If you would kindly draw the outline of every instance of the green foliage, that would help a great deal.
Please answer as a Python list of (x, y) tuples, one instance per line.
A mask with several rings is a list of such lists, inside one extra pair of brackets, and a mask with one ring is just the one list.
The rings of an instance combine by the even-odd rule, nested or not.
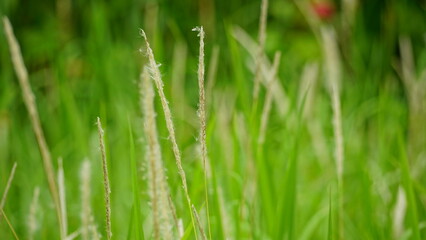
[[(211, 174), (208, 179), (209, 209), (213, 239), (339, 239), (339, 227), (343, 225), (344, 239), (426, 239), (426, 196), (425, 145), (423, 155), (410, 152), (410, 135), (426, 136), (425, 129), (410, 130), (409, 96), (398, 73), (401, 62), (398, 43), (399, 36), (406, 35), (412, 40), (415, 71), (420, 82), (426, 66), (424, 35), (426, 31), (426, 5), (421, 1), (359, 1), (354, 18), (349, 23), (342, 7), (336, 3), (334, 17), (311, 24), (297, 1), (270, 1), (269, 6), (265, 55), (271, 62), (275, 51), (282, 51), (282, 61), (277, 74), (289, 103), (273, 102), (264, 145), (258, 146), (259, 126), (266, 88), (262, 87), (255, 109), (252, 97), (255, 60), (234, 36), (234, 27), (239, 26), (257, 40), (260, 1), (226, 0), (178, 1), (87, 1), (79, 0), (35, 1), (4, 0), (0, 4), (0, 13), (9, 16), (22, 51), (44, 132), (54, 160), (63, 157), (65, 176), (69, 234), (80, 229), (81, 196), (78, 175), (83, 158), (91, 161), (91, 205), (97, 230), (105, 237), (102, 174), (102, 170), (95, 122), (97, 115), (102, 117), (110, 172), (113, 239), (152, 239), (152, 216), (145, 175), (145, 139), (137, 85), (142, 65), (146, 63), (144, 43), (138, 32), (140, 27), (146, 31), (162, 74), (165, 93), (171, 108), (191, 200), (198, 211), (206, 231), (204, 176), (197, 138), (199, 127), (196, 113), (198, 97), (197, 73), (198, 39), (191, 31), (194, 26), (203, 25), (206, 32), (206, 75), (214, 45), (221, 47), (214, 87), (207, 94), (207, 145)], [(13, 67), (4, 32), (0, 27), (0, 194), (5, 187), (11, 167), (16, 160), (18, 166), (4, 210), (20, 239), (28, 239), (28, 217), (34, 188), (39, 185), (41, 192), (36, 217), (39, 221), (34, 239), (58, 239), (59, 230), (42, 167), (42, 161)], [(343, 218), (338, 218), (339, 204), (334, 150), (332, 106), (322, 69), (317, 73), (317, 84), (308, 89), (315, 94), (309, 117), (302, 115), (308, 93), (299, 96), (302, 69), (305, 64), (315, 62), (323, 69), (325, 64), (317, 28), (325, 25), (335, 28), (342, 66), (341, 101), (345, 162), (343, 178)], [(159, 100), (156, 95), (157, 125), (167, 179), (177, 216), (183, 223), (183, 239), (195, 239), (194, 230), (176, 166)], [(405, 188), (406, 214), (400, 226), (403, 232), (399, 237), (394, 236), (394, 215), (399, 186)], [(0, 239), (13, 239), (12, 233), (0, 215)], [(184, 62), (183, 75), (174, 74), (176, 62)], [(175, 56), (178, 43), (183, 46), (186, 56)], [(60, 10), (58, 5), (68, 2), (72, 8)], [(286, 113), (282, 114), (285, 105), (290, 106)]]

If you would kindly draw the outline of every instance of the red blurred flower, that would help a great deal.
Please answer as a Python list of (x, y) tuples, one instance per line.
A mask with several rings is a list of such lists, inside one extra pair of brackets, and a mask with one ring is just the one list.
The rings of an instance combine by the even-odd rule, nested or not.
[(334, 4), (328, 1), (313, 1), (315, 2), (311, 2), (312, 7), (317, 16), (318, 17), (323, 20), (325, 20), (329, 19), (334, 15), (335, 11), (335, 9)]

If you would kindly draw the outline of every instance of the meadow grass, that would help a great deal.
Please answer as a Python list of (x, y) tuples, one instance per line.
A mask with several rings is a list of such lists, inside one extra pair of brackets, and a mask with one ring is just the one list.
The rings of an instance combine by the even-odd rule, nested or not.
[[(424, 15), (409, 4), (391, 1), (380, 19), (357, 1), (344, 1), (341, 10), (338, 4), (330, 19), (323, 19), (309, 1), (203, 1), (203, 7), (185, 0), (172, 2), (127, 3), (94, 1), (87, 5), (78, 2), (59, 1), (55, 14), (36, 5), (28, 16), (32, 19), (39, 14), (44, 16), (31, 24), (11, 6), (4, 8), (13, 21), (3, 18), (0, 55), (0, 188), (3, 195), (0, 205), (0, 238), (9, 239), (363, 239), (422, 239), (426, 236), (425, 139), (425, 80)], [(416, 28), (401, 24), (407, 15), (419, 21), (410, 21)], [(195, 24), (198, 35), (198, 39), (191, 30)]]

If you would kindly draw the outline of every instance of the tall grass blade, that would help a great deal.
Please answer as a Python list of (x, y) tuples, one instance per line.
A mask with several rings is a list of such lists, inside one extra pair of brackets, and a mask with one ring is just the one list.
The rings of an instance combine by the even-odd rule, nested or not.
[(135, 158), (135, 149), (133, 136), (132, 127), (129, 118), (128, 121), (129, 130), (130, 156), (130, 163), (132, 179), (133, 204), (133, 211), (132, 216), (133, 220), (132, 222), (133, 228), (132, 239), (139, 240), (144, 240), (143, 222), (142, 224), (140, 205), (141, 201), (140, 200), (140, 191), (138, 179), (138, 169), (137, 162)]

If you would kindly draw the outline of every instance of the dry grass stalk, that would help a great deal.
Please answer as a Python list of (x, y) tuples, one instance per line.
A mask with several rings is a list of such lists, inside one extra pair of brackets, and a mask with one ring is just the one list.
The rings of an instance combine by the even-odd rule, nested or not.
[(30, 206), (29, 214), (28, 219), (28, 239), (30, 240), (34, 239), (34, 236), (38, 226), (38, 223), (36, 215), (37, 211), (39, 207), (38, 200), (39, 202), (40, 188), (38, 187), (37, 186), (34, 190), (33, 197)]
[(36, 107), (35, 98), (30, 86), (27, 69), (24, 64), (20, 48), (15, 36), (10, 22), (7, 17), (3, 17), (3, 22), (5, 31), (10, 49), (12, 60), (19, 82), (23, 95), (24, 102), (29, 113), (31, 122), (38, 144), (42, 156), (44, 171), (46, 175), (50, 192), (54, 203), (58, 220), (60, 226), (62, 226), (62, 220), (59, 196), (58, 190), (55, 179), (55, 175), (50, 153), (49, 148), (48, 148), (40, 122), (39, 115)]
[(272, 98), (271, 83), (274, 81), (277, 74), (281, 56), (281, 52), (276, 52), (274, 58), (273, 64), (270, 75), (268, 82), (269, 80), (269, 82), (265, 99), (264, 106), (262, 111), (260, 127), (259, 135), (258, 140), (259, 145), (263, 144), (265, 140), (266, 130), (266, 126), (267, 128), (270, 113), (272, 104)]
[(201, 222), (198, 214), (193, 204), (192, 206), (192, 210), (196, 220), (196, 224), (198, 228), (199, 232), (200, 230), (201, 238), (203, 240), (207, 240), (207, 238), (204, 230), (201, 224)]
[(194, 31), (198, 31), (198, 36), (200, 39), (199, 53), (198, 74), (199, 96), (199, 104), (198, 115), (200, 119), (200, 135), (199, 137), (201, 149), (201, 155), (203, 164), (204, 172), (205, 202), (206, 200), (206, 215), (209, 237), (211, 240), (211, 233), (210, 222), (209, 209), (208, 192), (208, 188), (207, 175), (208, 177), (207, 169), (210, 164), (207, 164), (208, 159), (207, 156), (206, 131), (206, 113), (205, 106), (206, 98), (205, 100), (204, 77), (205, 73), (204, 58), (204, 39), (205, 35), (202, 25), (201, 27), (197, 27), (192, 30)]
[(173, 239), (172, 216), (169, 199), (168, 187), (165, 174), (163, 168), (160, 145), (158, 138), (157, 127), (155, 119), (154, 98), (154, 93), (147, 68), (144, 68), (141, 77), (140, 93), (142, 110), (144, 114), (144, 130), (147, 140), (147, 148), (146, 155), (148, 171), (148, 186), (153, 214), (154, 239)]
[(259, 93), (261, 79), (261, 68), (264, 49), (266, 38), (267, 13), (268, 9), (268, 0), (262, 0), (261, 5), (260, 12), (261, 10), (259, 21), (258, 42), (259, 46), (258, 47), (256, 61), (255, 77), (254, 81), (253, 98), (255, 102), (257, 101)]
[(58, 172), (57, 176), (60, 203), (61, 209), (62, 223), (62, 229), (61, 233), (64, 234), (61, 239), (65, 239), (67, 235), (68, 230), (67, 227), (67, 219), (66, 200), (66, 196), (65, 181), (64, 176), (63, 163), (62, 158), (58, 158)]
[(340, 64), (339, 52), (334, 30), (331, 28), (322, 28), (321, 30), (326, 67), (326, 74), (329, 92), (332, 101), (333, 117), (333, 124), (335, 147), (335, 157), (337, 177), (339, 206), (339, 235), (341, 239), (344, 239), (343, 224), (343, 183), (344, 161), (344, 151), (343, 138), (341, 114), (340, 93), (340, 87), (339, 87), (341, 79)]
[(174, 205), (170, 194), (169, 193), (168, 199), (170, 210), (172, 214), (174, 223), (178, 233), (178, 237), (181, 239), (184, 235), (184, 230), (183, 225), (181, 225), (180, 221), (177, 216), (176, 210)]
[(111, 215), (110, 196), (111, 192), (110, 187), (107, 164), (105, 147), (104, 140), (104, 132), (101, 125), (100, 119), (98, 116), (97, 120), (97, 124), (99, 137), (99, 141), (101, 153), (103, 172), (105, 196), (106, 224), (106, 230), (107, 240), (111, 239), (112, 235), (111, 226)]
[(19, 240), (19, 238), (16, 233), (16, 232), (13, 227), (11, 223), (3, 210), (4, 209), (0, 209), (1, 212), (0, 213), (4, 218), (10, 229), (13, 235), (16, 240)]
[(10, 173), (5, 189), (3, 193), (3, 195), (0, 204), (0, 209), (2, 209), (4, 208), (8, 193), (9, 190), (11, 186), (12, 182), (14, 178), (15, 173), (17, 165), (17, 163), (15, 162)]
[(173, 151), (176, 161), (178, 172), (181, 178), (182, 184), (187, 201), (191, 216), (192, 222), (195, 228), (191, 206), (191, 202), (188, 191), (186, 176), (182, 166), (181, 158), (181, 154), (178, 146), (176, 140), (175, 132), (170, 109), (168, 105), (168, 102), (165, 96), (163, 88), (163, 83), (161, 79), (161, 75), (152, 50), (147, 39), (145, 32), (141, 28), (140, 34), (144, 38), (146, 45), (147, 53), (149, 61), (149, 69), (152, 77), (154, 81), (160, 97), (161, 102), (165, 117), (166, 124), (169, 134), (169, 138), (172, 144)]
[[(278, 80), (273, 82), (270, 88), (272, 92), (276, 108), (275, 108), (281, 117), (285, 116), (289, 109), (289, 105), (290, 101), (287, 96), (284, 89), (281, 84), (278, 77)], [(259, 47), (255, 40), (252, 39), (247, 32), (246, 32), (241, 28), (236, 25), (233, 29), (233, 36), (236, 41), (240, 43), (243, 48), (245, 48), (250, 55), (254, 59), (258, 58), (257, 54), (258, 54), (257, 50)], [(269, 73), (267, 70), (272, 68), (272, 65), (263, 52), (262, 58), (260, 71), (262, 75), (260, 79), (262, 84), (267, 88), (269, 83), (268, 81)]]

